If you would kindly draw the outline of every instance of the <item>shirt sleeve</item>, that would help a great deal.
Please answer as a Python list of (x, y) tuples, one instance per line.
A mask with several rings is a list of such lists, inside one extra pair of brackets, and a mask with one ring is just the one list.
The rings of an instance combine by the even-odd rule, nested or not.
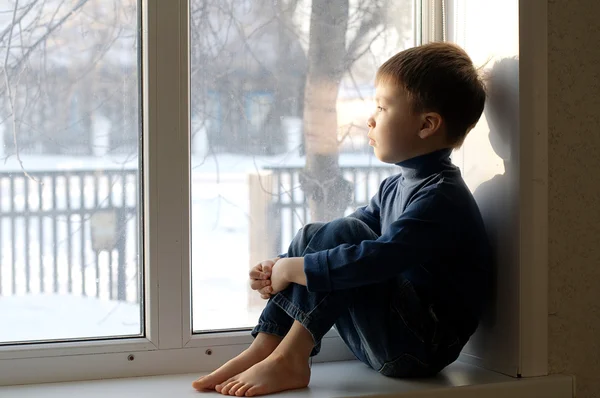
[(307, 286), (310, 291), (326, 292), (353, 288), (385, 281), (417, 265), (427, 263), (437, 255), (451, 252), (456, 242), (458, 224), (456, 220), (457, 209), (447, 197), (434, 188), (418, 193), (399, 218), (376, 240), (366, 240), (357, 245), (344, 244), (332, 249), (309, 254), (304, 257), (304, 268), (307, 279)]

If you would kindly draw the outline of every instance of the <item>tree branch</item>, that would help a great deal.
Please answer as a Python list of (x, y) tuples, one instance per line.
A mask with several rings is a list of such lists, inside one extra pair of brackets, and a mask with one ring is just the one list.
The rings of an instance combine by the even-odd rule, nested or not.
[(10, 25), (10, 29), (6, 54), (4, 62), (4, 73), (5, 81), (8, 97), (9, 106), (12, 117), (13, 137), (16, 153), (16, 157), (21, 169), (26, 177), (34, 181), (39, 182), (29, 174), (25, 169), (19, 153), (18, 138), (17, 130), (18, 132), (17, 113), (15, 107), (14, 100), (12, 96), (12, 90), (10, 86), (10, 82), (8, 72), (8, 62), (10, 50), (10, 46), (12, 42), (12, 32), (17, 20), (16, 16), (18, 7), (19, 0), (16, 0), (13, 12), (12, 21)]
[(88, 2), (90, 0), (79, 0), (77, 4), (66, 14), (61, 18), (53, 25), (49, 27), (47, 31), (30, 46), (25, 54), (16, 64), (10, 67), (14, 70), (18, 69), (30, 56), (33, 51), (43, 42), (71, 16)]
[(365, 36), (371, 31), (381, 24), (383, 20), (381, 10), (378, 8), (372, 12), (368, 18), (364, 19), (359, 27), (355, 36), (352, 41), (348, 45), (346, 54), (345, 64), (349, 66), (351, 65), (359, 58), (358, 53), (359, 48)]
[[(14, 14), (16, 13), (16, 7), (15, 7), (13, 15), (13, 22), (6, 28), (0, 33), (0, 41), (3, 41), (8, 33), (11, 33), (11, 37), (12, 36), (12, 32), (14, 25), (21, 22), (22, 20), (29, 12), (34, 6), (37, 2), (33, 1), (27, 6), (26, 5), (25, 11), (18, 16), (20, 17), (16, 17)], [(10, 47), (9, 43), (8, 49)], [(9, 37), (9, 41), (10, 43), (10, 38)]]

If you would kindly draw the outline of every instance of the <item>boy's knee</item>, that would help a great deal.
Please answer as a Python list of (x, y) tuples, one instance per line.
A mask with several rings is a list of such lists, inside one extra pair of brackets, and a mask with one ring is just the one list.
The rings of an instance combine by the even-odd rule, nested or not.
[(329, 223), (333, 227), (342, 229), (353, 230), (369, 229), (369, 227), (362, 221), (356, 218), (350, 217), (345, 217), (341, 218), (337, 218)]
[(366, 240), (374, 240), (378, 238), (377, 234), (369, 228), (367, 224), (355, 218), (346, 217), (337, 219), (327, 223), (311, 223), (304, 226), (299, 232), (294, 239), (288, 250), (289, 256), (302, 256), (307, 253), (334, 248), (345, 243), (354, 245)]
[(358, 219), (350, 217), (344, 217), (331, 221), (328, 226), (332, 234), (336, 237), (340, 244), (344, 243), (353, 244), (357, 244), (365, 240), (377, 239), (377, 235), (362, 221)]

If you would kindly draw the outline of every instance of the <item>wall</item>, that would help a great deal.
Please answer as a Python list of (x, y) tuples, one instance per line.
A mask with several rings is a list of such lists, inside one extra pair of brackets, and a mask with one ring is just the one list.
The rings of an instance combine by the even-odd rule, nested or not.
[(548, 37), (549, 191), (549, 368), (551, 373), (576, 374), (578, 397), (600, 397), (600, 99), (600, 21), (600, 2), (593, 0), (548, 0)]

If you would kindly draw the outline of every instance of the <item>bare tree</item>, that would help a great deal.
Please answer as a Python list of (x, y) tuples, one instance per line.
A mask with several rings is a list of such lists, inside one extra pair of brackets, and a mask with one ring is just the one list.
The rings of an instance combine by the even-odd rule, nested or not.
[[(338, 163), (339, 151), (336, 103), (342, 77), (368, 49), (370, 41), (378, 37), (383, 31), (386, 1), (360, 1), (351, 16), (350, 0), (313, 0), (310, 23), (310, 41), (308, 53), (309, 65), (306, 83), (304, 117), (304, 131), (306, 150), (306, 164), (303, 179), (303, 188), (308, 197), (313, 221), (326, 221), (342, 216), (350, 201), (352, 189), (349, 183), (341, 175)], [(357, 23), (356, 32), (352, 40), (347, 40), (349, 27), (353, 20)]]

